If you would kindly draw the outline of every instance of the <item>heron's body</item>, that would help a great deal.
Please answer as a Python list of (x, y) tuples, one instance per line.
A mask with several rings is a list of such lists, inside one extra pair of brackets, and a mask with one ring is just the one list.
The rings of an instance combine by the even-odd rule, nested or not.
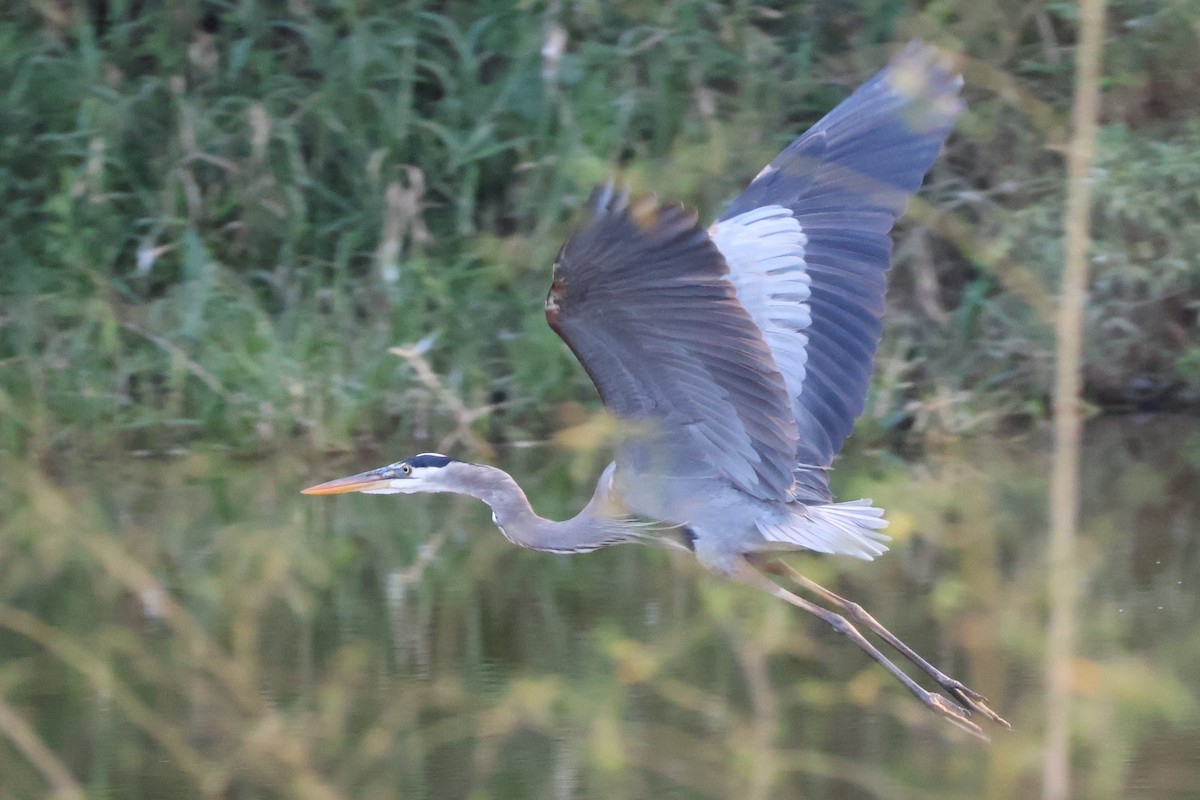
[(355, 491), (373, 493), (458, 492), (487, 502), (498, 526), (513, 543), (552, 553), (579, 553), (622, 542), (670, 539), (687, 545), (705, 567), (723, 576), (750, 584), (821, 617), (857, 642), (927, 704), (975, 734), (980, 730), (966, 718), (969, 708), (999, 721), (976, 694), (936, 670), (859, 609), (793, 573), (792, 578), (879, 634), (927, 672), (962, 705), (924, 691), (870, 644), (842, 617), (799, 598), (768, 578), (756, 567), (760, 553), (799, 549), (871, 559), (885, 551), (882, 512), (867, 500), (834, 503), (826, 473), (863, 408), (880, 330), (891, 250), (890, 230), (940, 150), (959, 112), (961, 80), (934, 50), (914, 43), (768, 165), (710, 227), (679, 207), (633, 202), (610, 185), (598, 188), (590, 200), (590, 220), (561, 248), (546, 303), (546, 318), (587, 369), (608, 410), (628, 427), (590, 502), (576, 517), (558, 523), (538, 516), (515, 481), (500, 469), (426, 454), (305, 490), (316, 494)]
[[(613, 477), (614, 499), (639, 517), (666, 522), (683, 530), (685, 541), (705, 567), (728, 578), (737, 558), (750, 554), (805, 549), (821, 552), (851, 552), (868, 557), (885, 549), (876, 537), (885, 524), (879, 510), (863, 500), (850, 503), (828, 503), (799, 501), (773, 502), (749, 495), (718, 476), (660, 477), (632, 469), (623, 470), (619, 460)], [(631, 530), (630, 539), (646, 539), (644, 532)], [(764, 534), (764, 530), (776, 534), (772, 539)], [(795, 540), (783, 539), (785, 533)]]

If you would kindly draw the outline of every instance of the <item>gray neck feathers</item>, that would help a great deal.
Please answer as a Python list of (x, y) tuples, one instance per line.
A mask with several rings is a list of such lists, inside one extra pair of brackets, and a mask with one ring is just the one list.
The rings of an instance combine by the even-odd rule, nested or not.
[(519, 545), (536, 550), (561, 553), (589, 552), (603, 546), (629, 540), (634, 530), (625, 519), (603, 514), (610, 471), (602, 475), (595, 495), (580, 513), (571, 519), (559, 522), (540, 517), (533, 510), (525, 494), (513, 478), (499, 468), (483, 465), (462, 465), (461, 469), (469, 469), (471, 474), (460, 491), (486, 503), (492, 510), (495, 523), (509, 540)]
[(475, 471), (475, 484), (470, 494), (485, 503), (492, 509), (494, 521), (505, 533), (530, 530), (550, 521), (540, 517), (534, 512), (526, 495), (513, 478), (504, 471), (494, 467), (483, 465), (471, 465), (471, 469)]

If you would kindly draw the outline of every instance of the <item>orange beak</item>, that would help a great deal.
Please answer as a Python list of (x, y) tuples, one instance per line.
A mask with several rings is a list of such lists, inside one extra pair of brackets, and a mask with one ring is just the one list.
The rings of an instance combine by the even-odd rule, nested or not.
[(373, 470), (333, 480), (303, 489), (301, 493), (309, 495), (325, 495), (365, 491), (387, 487), (391, 479), (382, 476), (383, 470)]

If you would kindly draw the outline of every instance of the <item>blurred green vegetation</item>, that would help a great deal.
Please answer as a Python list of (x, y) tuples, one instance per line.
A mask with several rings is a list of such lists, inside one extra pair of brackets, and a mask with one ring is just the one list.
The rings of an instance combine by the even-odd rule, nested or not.
[[(1037, 792), (1042, 726), (1044, 464), (1020, 443), (954, 442), (954, 434), (1041, 419), (1051, 383), (1053, 293), (1062, 256), (1063, 148), (1071, 90), (1075, 6), (1064, 1), (500, 2), (33, 0), (0, 10), (0, 797), (661, 797), (1012, 798)], [(194, 445), (220, 442), (240, 456), (298, 443), (334, 450), (381, 436), (444, 440), (477, 451), (490, 439), (538, 437), (582, 420), (595, 392), (541, 315), (550, 261), (593, 184), (611, 175), (711, 215), (783, 146), (885, 62), (891, 45), (917, 35), (961, 54), (969, 110), (896, 236), (896, 268), (874, 394), (858, 440), (911, 436), (950, 450), (915, 470), (879, 453), (868, 470), (839, 469), (839, 489), (889, 505), (897, 551), (876, 565), (805, 559), (806, 573), (856, 598), (918, 649), (989, 693), (1018, 729), (986, 750), (962, 745), (858, 652), (777, 603), (697, 576), (691, 560), (629, 547), (572, 560), (517, 551), (489, 528), (483, 508), (454, 499), (411, 500), (359, 498), (299, 505), (300, 465), (284, 458), (236, 462)], [(1196, 486), (1200, 445), (1193, 427), (1169, 418), (1136, 429), (1102, 420), (1088, 429), (1074, 761), (1081, 798), (1182, 798), (1194, 795), (1200, 730)], [(1193, 409), (1200, 405), (1200, 37), (1195, 0), (1112, 0), (1109, 11), (1086, 374), (1088, 399), (1108, 409)], [(591, 453), (567, 463), (517, 448), (509, 455), (545, 514), (565, 517), (590, 493)], [(111, 450), (190, 453), (176, 462), (105, 461), (99, 470), (48, 455)]]
[[(763, 594), (704, 576), (690, 555), (621, 546), (578, 558), (520, 551), (493, 530), (484, 505), (459, 497), (406, 498), (349, 496), (318, 504), (294, 492), (312, 473), (295, 457), (252, 463), (201, 451), (167, 462), (127, 461), (49, 479), (14, 458), (0, 458), (0, 713), (0, 782), (2, 797), (239, 798), (648, 798), (999, 800), (1037, 796), (1044, 730), (1045, 484), (1048, 454), (1034, 445), (977, 437), (930, 457), (921, 471), (887, 455), (841, 465), (847, 496), (871, 495), (891, 510), (895, 550), (876, 562), (797, 556), (807, 575), (860, 603), (919, 651), (987, 694), (1015, 727), (986, 746), (964, 737), (919, 705), (877, 665), (822, 624)], [(1080, 647), (1074, 662), (1076, 796), (1093, 800), (1185, 800), (1200, 786), (1200, 645), (1199, 540), (1200, 427), (1186, 419), (1162, 418), (1148, 424), (1106, 419), (1091, 427), (1085, 452)], [(590, 484), (570, 481), (562, 462), (527, 450), (506, 466), (522, 475), (543, 514), (571, 514), (590, 494)]]
[[(441, 406), (453, 396), (464, 411), (497, 406), (497, 436), (543, 435), (558, 422), (536, 412), (549, 404), (594, 398), (586, 377), (543, 322), (541, 303), (553, 254), (592, 184), (616, 172), (635, 188), (713, 212), (774, 154), (886, 60), (888, 44), (918, 35), (963, 55), (969, 110), (898, 235), (891, 309), (867, 431), (962, 431), (1044, 415), (1050, 371), (1051, 295), (1061, 257), (1062, 141), (1070, 95), (1074, 6), (1058, 2), (703, 2), (695, 0), (525, 3), (259, 2), (39, 1), (0, 12), (0, 447), (40, 454), (109, 446), (160, 451), (203, 439), (252, 454), (300, 437), (318, 447), (347, 447), (360, 436), (419, 436), (457, 424)], [(1113, 407), (1195, 406), (1200, 395), (1197, 286), (1200, 281), (1200, 70), (1194, 0), (1113, 0), (1110, 15), (1087, 373), (1090, 399)], [(417, 343), (429, 362), (436, 388), (387, 348)]]

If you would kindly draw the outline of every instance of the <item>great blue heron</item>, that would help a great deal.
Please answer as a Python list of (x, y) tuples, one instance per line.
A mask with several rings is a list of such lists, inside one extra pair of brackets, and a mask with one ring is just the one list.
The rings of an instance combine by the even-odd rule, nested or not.
[[(586, 368), (609, 411), (630, 426), (589, 502), (576, 517), (562, 522), (539, 517), (514, 479), (501, 469), (428, 453), (303, 490), (308, 494), (453, 492), (478, 498), (491, 507), (495, 524), (512, 543), (540, 551), (570, 555), (630, 541), (670, 541), (688, 547), (708, 570), (769, 593), (822, 619), (869, 654), (926, 705), (971, 734), (983, 735), (971, 712), (1007, 726), (982, 696), (935, 668), (857, 606), (807, 579), (770, 555), (790, 549), (873, 558), (885, 551), (882, 512), (868, 500), (833, 502), (827, 471), (863, 408), (881, 325), (891, 246), (889, 231), (930, 167), (961, 110), (961, 77), (938, 51), (914, 41), (882, 70), (777, 156), (707, 229), (681, 207), (633, 201), (607, 184), (592, 193), (589, 222), (566, 241), (557, 258), (545, 307), (548, 321)], [(861, 634), (850, 620), (871, 630), (927, 674), (956, 702), (921, 687)], [(841, 614), (803, 599), (767, 576), (788, 577)]]

